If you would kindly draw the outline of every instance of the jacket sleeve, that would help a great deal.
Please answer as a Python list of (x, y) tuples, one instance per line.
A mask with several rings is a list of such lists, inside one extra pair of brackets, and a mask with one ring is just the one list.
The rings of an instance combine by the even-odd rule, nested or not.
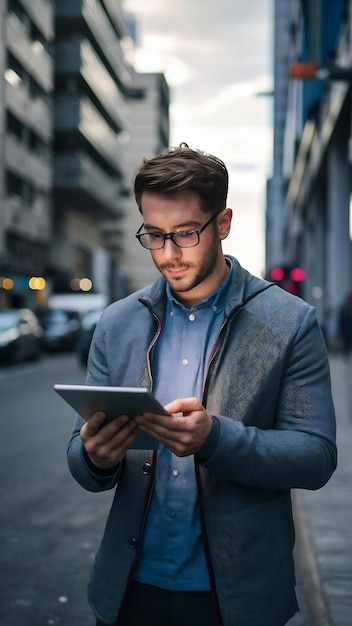
[[(335, 414), (332, 398), (329, 365), (325, 344), (313, 307), (308, 307), (297, 331), (285, 349), (285, 357), (281, 356), (282, 362), (280, 374), (275, 381), (266, 380), (261, 392), (262, 403), (254, 417), (250, 410), (245, 415), (236, 415), (236, 398), (233, 402), (234, 414), (229, 416), (217, 415), (220, 427), (218, 440), (215, 448), (209, 457), (200, 463), (220, 477), (250, 486), (274, 489), (288, 489), (295, 488), (318, 489), (326, 483), (335, 469), (337, 463)], [(234, 383), (234, 396), (236, 387)]]
[(88, 491), (97, 492), (112, 489), (117, 483), (121, 470), (122, 464), (112, 469), (111, 472), (105, 472), (95, 471), (93, 466), (89, 461), (85, 453), (80, 434), (80, 430), (85, 421), (77, 414), (75, 421), (73, 431), (68, 445), (67, 454), (68, 465), (72, 475), (79, 484)]
[[(75, 420), (71, 437), (68, 445), (67, 454), (68, 465), (72, 475), (79, 484), (87, 490), (95, 492), (111, 489), (117, 484), (121, 471), (122, 464), (116, 468), (112, 468), (111, 472), (95, 470), (93, 464), (89, 462), (80, 437), (80, 431), (84, 423), (83, 418), (77, 415)], [(88, 371), (86, 379), (86, 384), (107, 385), (111, 385), (105, 360), (103, 347), (104, 345), (104, 334), (102, 326), (99, 323), (94, 335), (88, 361)]]

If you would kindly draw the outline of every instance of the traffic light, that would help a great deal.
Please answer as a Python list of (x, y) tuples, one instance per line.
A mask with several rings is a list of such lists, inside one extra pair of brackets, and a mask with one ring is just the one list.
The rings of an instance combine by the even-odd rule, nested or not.
[(295, 266), (279, 266), (271, 268), (266, 275), (267, 280), (275, 283), (283, 289), (288, 292), (300, 297), (302, 297), (302, 289), (305, 276), (305, 272), (302, 268)]

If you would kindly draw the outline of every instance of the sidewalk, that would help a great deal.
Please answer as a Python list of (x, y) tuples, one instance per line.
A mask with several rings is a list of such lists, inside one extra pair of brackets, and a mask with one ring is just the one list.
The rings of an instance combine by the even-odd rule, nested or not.
[(352, 626), (352, 620), (352, 358), (348, 359), (339, 354), (331, 354), (330, 359), (333, 393), (336, 412), (337, 426), (338, 466), (333, 476), (325, 487), (317, 491), (298, 491), (293, 494), (297, 536), (296, 557), (298, 577), (305, 594), (303, 610), (308, 616), (302, 624), (309, 626)]

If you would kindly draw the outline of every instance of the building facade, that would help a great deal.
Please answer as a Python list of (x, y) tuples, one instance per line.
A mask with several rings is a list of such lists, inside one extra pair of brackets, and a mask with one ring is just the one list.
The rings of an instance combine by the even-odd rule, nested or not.
[[(106, 295), (106, 301), (117, 299), (154, 278), (154, 267), (137, 253), (133, 255), (128, 244), (136, 222), (136, 209), (132, 202), (132, 180), (135, 169), (144, 156), (154, 154), (168, 145), (169, 135), (168, 107), (169, 103), (168, 87), (162, 74), (137, 75), (125, 52), (125, 42), (131, 38), (120, 0), (0, 0), (0, 206), (0, 308), (23, 305), (36, 306), (45, 305), (50, 294), (89, 291)], [(45, 290), (29, 290), (29, 281), (32, 276), (45, 278)]]
[(291, 0), (285, 3), (275, 0), (275, 25), (281, 24), (280, 29), (275, 29), (274, 161), (277, 165), (276, 174), (268, 184), (267, 215), (267, 268), (284, 263), (301, 267), (305, 272), (303, 297), (316, 307), (321, 324), (331, 345), (339, 340), (339, 310), (347, 294), (352, 291), (351, 158), (352, 160), (351, 139), (352, 26), (352, 0)]
[[(157, 73), (133, 73), (131, 87), (128, 100), (129, 106), (129, 138), (125, 152), (126, 167), (130, 177), (129, 183), (133, 184), (133, 177), (144, 158), (149, 158), (161, 152), (169, 145), (169, 90), (163, 74)], [(149, 252), (141, 246), (135, 236), (142, 222), (142, 217), (139, 212), (133, 195), (132, 194), (125, 200), (125, 209), (122, 221), (123, 241), (123, 255), (125, 270), (134, 289), (138, 289), (153, 281), (158, 274)]]
[(0, 214), (0, 307), (10, 303), (14, 305), (21, 304), (28, 289), (28, 279), (32, 276), (44, 276), (52, 235), (52, 216), (51, 211), (53, 126), (52, 121), (52, 98), (54, 82), (54, 68), (50, 48), (53, 38), (54, 17), (52, 4), (47, 0), (0, 0)]
[(54, 55), (55, 80), (54, 115), (54, 184), (53, 188), (54, 236), (50, 259), (51, 273), (55, 282), (54, 289), (67, 291), (83, 277), (89, 277), (93, 284), (93, 289), (108, 294), (112, 300), (120, 297), (119, 289), (121, 284), (117, 277), (120, 255), (119, 241), (112, 237), (104, 238), (104, 225), (118, 223), (123, 213), (122, 201), (125, 185), (125, 174), (123, 158), (123, 147), (119, 138), (127, 131), (126, 106), (126, 93), (130, 83), (130, 69), (124, 57), (121, 44), (124, 37), (128, 35), (120, 3), (106, 0), (55, 0), (55, 32)]

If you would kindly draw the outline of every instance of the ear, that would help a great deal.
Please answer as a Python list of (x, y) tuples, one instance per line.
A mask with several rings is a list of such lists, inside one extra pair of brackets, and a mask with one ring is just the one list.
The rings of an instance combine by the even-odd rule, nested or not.
[(228, 208), (226, 208), (219, 214), (217, 222), (218, 224), (218, 231), (220, 240), (221, 240), (225, 239), (228, 235), (229, 234), (233, 215), (232, 209)]

